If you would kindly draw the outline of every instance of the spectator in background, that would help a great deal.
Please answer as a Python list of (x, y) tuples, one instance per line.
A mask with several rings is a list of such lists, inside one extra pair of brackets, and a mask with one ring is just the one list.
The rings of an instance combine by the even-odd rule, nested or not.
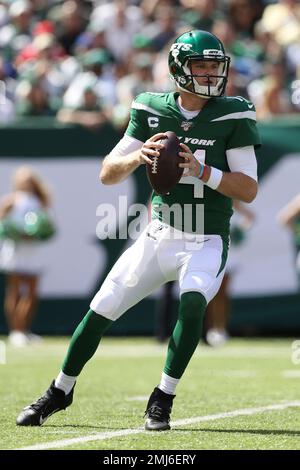
[[(8, 123), (14, 120), (15, 116), (15, 108), (13, 100), (13, 97), (10, 92), (14, 91), (14, 82), (13, 78), (9, 84), (9, 72), (10, 74), (9, 66), (1, 56), (0, 58), (0, 124)], [(12, 85), (13, 82), (13, 89), (7, 86), (8, 84)]]
[(204, 336), (206, 344), (213, 347), (222, 346), (229, 338), (228, 331), (228, 327), (231, 309), (230, 288), (230, 284), (233, 276), (238, 272), (239, 266), (239, 251), (247, 237), (249, 229), (252, 227), (255, 217), (253, 212), (247, 207), (239, 201), (235, 200), (233, 204), (234, 213), (230, 231), (230, 236), (231, 246), (225, 274), (220, 288), (217, 294), (208, 306), (205, 318), (204, 329)]
[(30, 79), (34, 77), (39, 80), (51, 99), (57, 98), (58, 102), (56, 106), (60, 106), (60, 98), (67, 82), (67, 78), (61, 69), (61, 65), (65, 58), (62, 47), (58, 44), (53, 33), (47, 32), (43, 32), (36, 35), (30, 45), (21, 52), (16, 58), (15, 62), (18, 67), (20, 81)]
[(216, 35), (218, 37), (222, 38), (222, 41), (230, 52), (232, 48), (232, 45), (234, 42), (236, 38), (236, 31), (231, 21), (225, 18), (221, 18), (216, 20), (213, 24), (212, 29), (212, 33)]
[(59, 100), (62, 94), (66, 83), (66, 79), (60, 67), (61, 63), (65, 58), (63, 49), (61, 47), (57, 42), (53, 33), (42, 33), (35, 37), (32, 44), (36, 51), (37, 52), (36, 59), (30, 68), (33, 69), (37, 76), (42, 82), (45, 89), (51, 98), (55, 97)]
[(156, 92), (167, 92), (172, 91), (174, 85), (170, 79), (169, 68), (168, 70), (168, 65), (165, 60), (165, 56), (167, 52), (171, 46), (171, 41), (157, 54), (155, 60), (153, 64), (153, 85)]
[[(11, 345), (21, 347), (39, 338), (30, 332), (33, 316), (37, 307), (38, 295), (38, 284), (42, 269), (39, 249), (42, 242), (28, 238), (15, 239), (7, 237), (2, 244), (0, 255), (0, 266), (6, 275), (6, 286), (4, 308), (10, 333), (9, 338)], [(13, 191), (2, 199), (0, 206), (0, 219), (7, 219), (22, 231), (23, 229), (26, 215), (30, 212), (49, 211), (51, 201), (48, 190), (45, 184), (30, 167), (21, 167), (13, 174)]]
[(234, 59), (231, 64), (231, 67), (229, 71), (228, 77), (227, 92), (227, 96), (242, 96), (246, 98), (248, 98), (248, 96), (247, 92), (245, 88), (245, 83), (244, 78), (235, 68), (235, 64)]
[(295, 250), (296, 268), (300, 290), (300, 194), (298, 194), (282, 208), (278, 214), (277, 217), (278, 222), (284, 226), (289, 229), (293, 237), (293, 242)]
[(180, 3), (184, 9), (182, 13), (182, 20), (188, 25), (192, 28), (210, 31), (211, 32), (215, 21), (223, 16), (222, 11), (218, 8), (218, 4), (217, 0), (180, 0)]
[(46, 19), (48, 13), (51, 8), (59, 3), (59, 0), (30, 0), (31, 8), (32, 13), (33, 12), (34, 16), (37, 21), (44, 20)]
[(97, 96), (92, 87), (88, 86), (82, 91), (81, 105), (75, 109), (70, 109), (64, 108), (60, 109), (57, 115), (57, 120), (62, 123), (68, 123), (78, 124), (91, 130), (99, 128), (103, 124), (107, 121), (107, 117), (105, 113), (102, 109)]
[(71, 55), (73, 51), (73, 47), (77, 39), (84, 30), (86, 25), (84, 17), (82, 8), (78, 3), (73, 0), (68, 0), (67, 2), (63, 2), (61, 8), (61, 17), (58, 26), (59, 31), (58, 34), (58, 41), (62, 46), (67, 54)]
[(299, 43), (300, 39), (300, 5), (299, 0), (280, 0), (274, 4), (267, 5), (263, 13), (262, 20), (262, 24), (265, 30), (273, 35), (277, 43), (285, 48), (292, 44)]
[(254, 36), (254, 26), (258, 16), (260, 15), (259, 9), (260, 1), (256, 2), (252, 2), (248, 0), (233, 0), (229, 2), (228, 15), (226, 18), (220, 19), (214, 22), (212, 32), (223, 39), (231, 55), (238, 81), (241, 95), (247, 97), (247, 85), (254, 79), (260, 77), (263, 72), (264, 49)]
[(94, 22), (90, 22), (87, 28), (77, 39), (74, 45), (74, 51), (76, 55), (82, 54), (92, 49), (105, 49), (110, 56), (107, 45), (104, 26), (95, 21)]
[(262, 14), (263, 8), (262, 0), (229, 0), (228, 14), (228, 18), (240, 38), (254, 37), (254, 27), (256, 22), (260, 19)]
[(83, 71), (77, 74), (74, 79), (70, 84), (63, 98), (63, 104), (65, 108), (77, 109), (82, 105), (81, 101), (83, 90), (87, 87), (93, 87), (94, 91), (97, 95), (102, 104), (103, 108), (109, 113), (112, 113), (112, 109), (116, 101), (116, 80), (112, 66), (110, 62), (110, 57), (106, 50), (100, 49), (92, 49), (83, 54), (81, 60)]
[(55, 104), (51, 100), (48, 93), (40, 79), (33, 77), (30, 79), (22, 81), (17, 88), (16, 92), (17, 96), (17, 114), (20, 116), (54, 116), (56, 113)]
[(256, 24), (254, 29), (255, 39), (260, 46), (260, 47), (263, 52), (263, 59), (265, 64), (270, 60), (279, 60), (283, 55), (283, 51), (281, 46), (277, 42), (273, 34), (266, 29), (264, 25), (262, 20), (259, 20)]
[(225, 45), (226, 49), (231, 53), (231, 65), (228, 78), (227, 95), (230, 96), (242, 96), (248, 99), (247, 89), (247, 85), (250, 79), (249, 76), (249, 67), (252, 74), (253, 64), (245, 64), (245, 60), (244, 57), (245, 51), (238, 50), (237, 43), (237, 34), (232, 22), (225, 19), (219, 19), (213, 23), (212, 33), (219, 37)]
[(8, 23), (9, 19), (8, 11), (7, 10), (6, 5), (2, 4), (5, 2), (1, 1), (0, 4), (0, 28), (1, 28)]
[(286, 79), (285, 66), (282, 60), (280, 60), (273, 63), (268, 63), (266, 66), (266, 75), (261, 79), (256, 80), (249, 84), (248, 91), (251, 101), (253, 101), (255, 105), (258, 119), (269, 119), (276, 116), (293, 112), (293, 108), (291, 104), (290, 95), (287, 81)]
[(123, 62), (127, 63), (129, 59), (132, 46), (132, 40), (135, 34), (141, 31), (144, 25), (144, 20), (142, 10), (137, 6), (128, 4), (127, 0), (116, 0), (97, 6), (94, 10), (91, 16), (91, 24), (95, 26), (97, 24), (103, 28), (105, 32), (106, 43), (109, 51), (117, 62)]
[(18, 0), (11, 2), (8, 11), (10, 22), (0, 29), (0, 49), (1, 47), (7, 59), (12, 59), (14, 55), (31, 42), (31, 34), (32, 14), (30, 2), (27, 0)]
[[(252, 99), (257, 105), (259, 118), (271, 118), (279, 113), (284, 114), (299, 110), (300, 44), (300, 3), (296, 0), (283, 0), (270, 4), (264, 0), (136, 0), (91, 1), (77, 0), (15, 0), (0, 3), (0, 49), (6, 72), (6, 107), (0, 111), (2, 122), (12, 120), (15, 114), (13, 108), (19, 107), (20, 96), (15, 93), (17, 79), (21, 84), (28, 74), (36, 75), (54, 108), (69, 107), (78, 108), (82, 90), (92, 83), (85, 80), (87, 76), (96, 77), (96, 93), (105, 109), (116, 124), (115, 117), (118, 113), (116, 94), (117, 82), (133, 73), (130, 67), (136, 55), (144, 52), (152, 54), (155, 75), (154, 92), (170, 91), (172, 87), (165, 64), (161, 59), (162, 51), (174, 37), (193, 27), (211, 31), (223, 41), (232, 58), (238, 94)], [(100, 64), (87, 65), (85, 58), (95, 50), (105, 51), (111, 61)], [(272, 77), (264, 78), (269, 63), (283, 61), (284, 65), (284, 80), (274, 77), (272, 72), (267, 71)], [(260, 98), (267, 87), (266, 97)], [(125, 118), (121, 114), (120, 123)], [(293, 106), (287, 105), (289, 100)]]
[(118, 102), (114, 109), (113, 123), (120, 128), (125, 128), (129, 120), (129, 112), (132, 100), (139, 94), (145, 91), (154, 92), (152, 68), (153, 68), (153, 55), (148, 53), (139, 53), (134, 56), (132, 60), (131, 73), (130, 73), (119, 80), (116, 87), (117, 98)]
[(167, 7), (169, 6), (178, 9), (180, 2), (180, 0), (141, 0), (140, 3), (140, 8), (143, 14), (144, 18), (147, 23), (151, 22), (154, 18), (156, 9), (162, 7)]
[(147, 26), (143, 29), (143, 34), (148, 37), (151, 42), (151, 46), (153, 51), (158, 52), (162, 50), (169, 42), (173, 40), (177, 33), (177, 29), (178, 23), (175, 10), (170, 6), (158, 6), (155, 10), (155, 16), (154, 21)]

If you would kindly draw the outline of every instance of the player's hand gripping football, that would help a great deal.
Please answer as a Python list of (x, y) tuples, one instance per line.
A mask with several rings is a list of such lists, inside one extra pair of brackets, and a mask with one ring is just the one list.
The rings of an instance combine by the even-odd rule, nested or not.
[(185, 177), (190, 176), (199, 177), (200, 171), (203, 164), (196, 159), (193, 154), (189, 148), (189, 147), (182, 143), (180, 143), (180, 145), (183, 150), (182, 152), (179, 152), (179, 156), (185, 159), (185, 163), (180, 163), (179, 166), (180, 167), (185, 169), (183, 175), (181, 176)]
[(141, 148), (140, 155), (140, 163), (143, 164), (148, 163), (152, 165), (153, 161), (150, 157), (158, 157), (160, 154), (160, 150), (165, 146), (161, 143), (157, 141), (161, 140), (161, 139), (166, 137), (166, 134), (162, 133), (157, 133), (147, 140), (145, 142)]

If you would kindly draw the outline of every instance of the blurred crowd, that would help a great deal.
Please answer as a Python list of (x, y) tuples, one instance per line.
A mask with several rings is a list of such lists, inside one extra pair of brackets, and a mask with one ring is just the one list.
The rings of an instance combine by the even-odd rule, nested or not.
[(220, 38), (232, 60), (227, 94), (244, 96), (254, 101), (260, 121), (274, 116), (299, 112), (300, 104), (300, 0), (101, 0), (0, 0), (0, 123), (4, 125), (24, 116), (52, 116), (62, 123), (76, 123), (94, 130), (108, 120), (119, 129), (124, 128), (128, 121), (131, 101), (139, 93), (145, 91), (160, 92), (171, 91), (174, 87), (168, 75), (167, 58), (170, 45), (176, 36), (185, 31), (196, 28), (210, 31)]

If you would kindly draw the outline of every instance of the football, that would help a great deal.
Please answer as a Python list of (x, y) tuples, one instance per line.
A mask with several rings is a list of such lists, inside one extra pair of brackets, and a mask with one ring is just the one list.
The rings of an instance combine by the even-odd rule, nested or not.
[(164, 148), (160, 152), (159, 157), (151, 157), (153, 162), (152, 165), (147, 164), (147, 175), (150, 183), (155, 192), (160, 195), (164, 195), (170, 192), (173, 187), (179, 182), (183, 173), (183, 168), (178, 167), (179, 163), (184, 163), (184, 160), (179, 156), (179, 152), (182, 151), (179, 140), (175, 133), (171, 131), (165, 131), (166, 137), (157, 142), (164, 144)]

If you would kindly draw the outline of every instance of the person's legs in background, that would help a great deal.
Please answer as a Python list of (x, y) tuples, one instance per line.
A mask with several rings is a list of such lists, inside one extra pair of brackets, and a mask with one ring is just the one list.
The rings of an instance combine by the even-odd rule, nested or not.
[(222, 346), (229, 338), (227, 330), (230, 313), (231, 305), (228, 289), (229, 289), (230, 279), (230, 274), (225, 273), (220, 289), (216, 295), (208, 305), (204, 325), (204, 340), (208, 345), (213, 347)]
[(29, 341), (32, 342), (40, 341), (41, 337), (32, 333), (31, 328), (34, 316), (36, 312), (38, 300), (38, 291), (39, 277), (36, 275), (23, 275), (22, 278), (24, 293), (19, 302), (18, 307), (18, 314), (20, 319), (23, 323), (23, 327)]
[(9, 340), (12, 345), (18, 347), (24, 346), (29, 342), (38, 338), (38, 337), (29, 332), (31, 326), (37, 303), (38, 293), (37, 295), (38, 281), (38, 276), (21, 274), (14, 273), (7, 275), (7, 279), (4, 304), (7, 321), (10, 333), (9, 334)]
[(162, 342), (166, 341), (171, 336), (173, 323), (173, 315), (174, 311), (173, 306), (173, 293), (174, 281), (170, 281), (162, 287), (162, 292), (161, 296), (157, 299), (155, 317), (155, 336), (158, 342)]
[(16, 330), (16, 318), (15, 313), (17, 304), (19, 300), (19, 276), (13, 273), (11, 274), (7, 274), (6, 277), (5, 295), (4, 300), (4, 309), (7, 322), (9, 330), (10, 331)]

